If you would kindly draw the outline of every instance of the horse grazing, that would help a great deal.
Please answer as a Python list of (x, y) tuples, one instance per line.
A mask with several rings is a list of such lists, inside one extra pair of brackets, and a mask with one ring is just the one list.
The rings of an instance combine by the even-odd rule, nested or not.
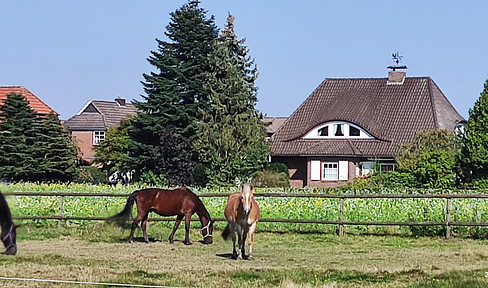
[(115, 221), (120, 226), (126, 229), (128, 220), (132, 215), (132, 207), (135, 201), (137, 208), (137, 215), (132, 224), (129, 240), (132, 244), (134, 232), (139, 222), (143, 221), (141, 225), (145, 243), (149, 242), (146, 230), (149, 212), (154, 212), (162, 216), (177, 216), (175, 224), (169, 238), (170, 243), (174, 242), (173, 237), (181, 221), (185, 218), (185, 239), (183, 243), (187, 245), (191, 244), (189, 237), (190, 225), (191, 218), (194, 213), (198, 215), (202, 226), (201, 231), (204, 244), (213, 244), (213, 222), (208, 212), (199, 197), (185, 187), (181, 187), (174, 190), (167, 190), (155, 188), (151, 188), (134, 191), (129, 197), (124, 209), (116, 215), (110, 218)]
[[(243, 184), (240, 190), (242, 191), (229, 195), (227, 204), (225, 208), (225, 217), (228, 223), (222, 234), (224, 240), (227, 240), (230, 234), (233, 242), (233, 251), (232, 258), (237, 259), (245, 259), (245, 242), (248, 233), (249, 235), (249, 253), (247, 257), (249, 260), (253, 259), (252, 253), (253, 245), (254, 235), (260, 215), (259, 207), (254, 199), (252, 186), (248, 184)], [(239, 249), (240, 249), (240, 254), (237, 253), (236, 248), (236, 237), (235, 232), (237, 232)]]
[(11, 213), (7, 202), (3, 194), (0, 192), (0, 223), (2, 232), (1, 233), (1, 239), (3, 243), (7, 250), (1, 254), (9, 255), (15, 255), (17, 251), (16, 238), (16, 230), (17, 226), (13, 224)]

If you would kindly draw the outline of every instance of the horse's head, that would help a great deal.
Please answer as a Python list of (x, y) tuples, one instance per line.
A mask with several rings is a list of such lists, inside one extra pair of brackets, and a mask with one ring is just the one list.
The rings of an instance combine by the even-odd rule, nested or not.
[(5, 247), (6, 247), (6, 251), (2, 254), (11, 255), (15, 255), (17, 251), (16, 238), (16, 230), (17, 226), (12, 223), (12, 224), (9, 229), (6, 233), (2, 233), (2, 241)]
[(213, 242), (213, 221), (211, 220), (209, 220), (207, 224), (201, 228), (201, 232), (203, 237), (203, 243), (206, 244), (212, 244)]
[(248, 184), (243, 184), (241, 189), (240, 196), (240, 200), (241, 202), (245, 213), (247, 214), (250, 212), (251, 208), (252, 201), (254, 196), (253, 195), (253, 189), (252, 185)]

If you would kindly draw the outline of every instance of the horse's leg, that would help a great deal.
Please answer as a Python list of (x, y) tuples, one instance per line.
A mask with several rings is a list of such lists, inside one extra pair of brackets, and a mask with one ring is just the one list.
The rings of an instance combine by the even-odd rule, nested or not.
[(240, 259), (244, 259), (245, 255), (245, 250), (244, 245), (246, 236), (244, 228), (240, 225), (237, 225), (238, 244), (239, 253), (237, 257), (238, 261)]
[(191, 214), (186, 214), (185, 217), (185, 239), (183, 243), (186, 245), (190, 245), (192, 244), (189, 239), (190, 225), (191, 218)]
[(249, 229), (249, 228), (246, 223), (246, 225), (243, 227), (242, 228), (242, 241), (240, 241), (241, 257), (242, 259), (246, 259), (245, 250), (247, 236)]
[(134, 232), (137, 227), (139, 222), (143, 219), (144, 215), (143, 213), (139, 213), (138, 211), (138, 214), (135, 220), (133, 221), (131, 230), (130, 235), (128, 240), (130, 244), (131, 242), (132, 244), (133, 240)]
[(228, 224), (229, 226), (230, 234), (233, 244), (233, 248), (232, 257), (233, 259), (237, 259), (238, 256), (236, 248), (236, 228), (234, 224), (230, 222)]
[(169, 241), (171, 244), (175, 242), (174, 241), (173, 238), (175, 233), (179, 226), (184, 216), (182, 215), (178, 215), (175, 222), (173, 229), (169, 237)]
[(148, 237), (146, 229), (147, 229), (148, 217), (149, 213), (148, 213), (143, 217), (141, 226), (143, 233), (143, 235), (145, 243), (149, 243)]
[(257, 227), (257, 222), (256, 220), (249, 228), (249, 251), (248, 258), (249, 260), (253, 260), (254, 259), (252, 255), (253, 251), (253, 247), (254, 233)]

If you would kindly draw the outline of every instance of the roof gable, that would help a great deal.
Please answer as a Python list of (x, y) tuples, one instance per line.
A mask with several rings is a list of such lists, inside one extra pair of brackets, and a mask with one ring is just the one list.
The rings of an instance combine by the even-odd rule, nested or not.
[(137, 114), (137, 110), (134, 105), (127, 103), (125, 105), (121, 105), (116, 101), (92, 100), (85, 105), (79, 113), (65, 122), (65, 126), (69, 129), (74, 130), (86, 129), (90, 130), (95, 129), (101, 129), (120, 126), (121, 121)]
[(0, 86), (0, 107), (7, 98), (9, 94), (13, 93), (21, 95), (24, 95), (29, 103), (30, 107), (38, 114), (44, 116), (49, 114), (52, 112), (57, 113), (36, 96), (28, 90), (21, 86)]

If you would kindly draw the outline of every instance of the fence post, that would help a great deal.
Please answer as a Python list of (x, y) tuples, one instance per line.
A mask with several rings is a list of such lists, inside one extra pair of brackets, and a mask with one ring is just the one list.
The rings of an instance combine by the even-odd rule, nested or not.
[(445, 236), (446, 240), (450, 238), (451, 234), (451, 229), (450, 225), (451, 217), (451, 198), (447, 198), (446, 207), (446, 232)]
[(339, 231), (339, 235), (341, 238), (344, 234), (344, 227), (343, 223), (344, 219), (344, 199), (342, 196), (340, 199), (340, 208)]
[(59, 213), (60, 219), (58, 221), (58, 228), (60, 228), (62, 224), (63, 213), (64, 205), (64, 196), (59, 196)]

